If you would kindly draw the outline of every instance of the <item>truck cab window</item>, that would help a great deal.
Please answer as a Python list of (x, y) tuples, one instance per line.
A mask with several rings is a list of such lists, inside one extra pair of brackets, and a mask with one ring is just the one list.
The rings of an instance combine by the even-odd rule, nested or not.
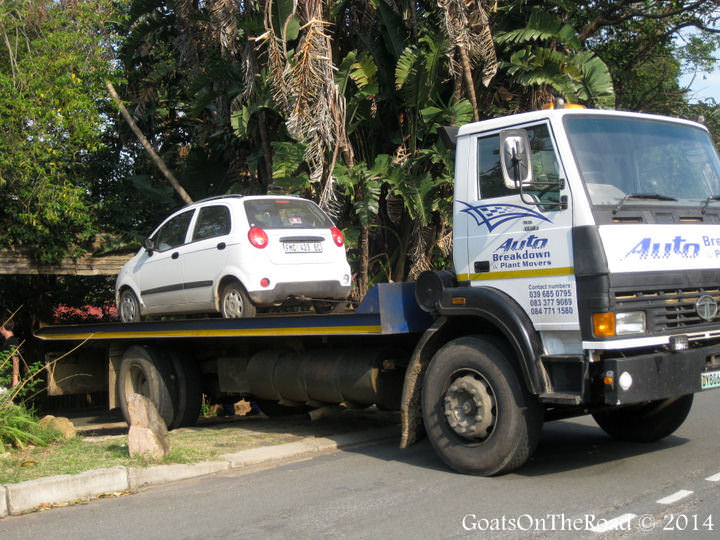
[[(531, 160), (533, 172), (533, 185), (523, 187), (523, 191), (540, 202), (556, 202), (560, 200), (561, 185), (560, 180), (561, 176), (555, 151), (547, 125), (542, 124), (526, 128), (532, 152)], [(505, 186), (502, 175), (499, 148), (499, 135), (495, 135), (478, 139), (478, 177), (480, 198), (484, 199), (520, 195), (519, 189), (510, 189)]]

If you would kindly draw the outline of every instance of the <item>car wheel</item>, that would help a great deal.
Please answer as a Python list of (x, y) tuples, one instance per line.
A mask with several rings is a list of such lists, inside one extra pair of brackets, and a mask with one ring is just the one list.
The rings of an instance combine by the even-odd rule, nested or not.
[(220, 298), (220, 312), (223, 318), (245, 318), (254, 317), (256, 313), (255, 305), (251, 302), (246, 292), (240, 283), (235, 281), (223, 286)]
[(139, 302), (135, 294), (132, 290), (125, 288), (120, 294), (118, 309), (121, 321), (125, 323), (139, 322), (141, 319)]

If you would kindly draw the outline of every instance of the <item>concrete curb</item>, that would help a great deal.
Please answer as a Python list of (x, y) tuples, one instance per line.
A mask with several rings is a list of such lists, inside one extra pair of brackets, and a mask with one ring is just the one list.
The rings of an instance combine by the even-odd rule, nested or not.
[(398, 437), (398, 426), (391, 426), (366, 431), (327, 437), (309, 437), (300, 441), (272, 446), (252, 448), (235, 453), (220, 456), (221, 460), (191, 464), (160, 465), (148, 467), (117, 467), (88, 471), (75, 475), (60, 475), (0, 486), (0, 518), (10, 515), (18, 515), (43, 507), (95, 498), (105, 494), (132, 491), (144, 486), (159, 484), (222, 472), (232, 469), (271, 464), (321, 453)]

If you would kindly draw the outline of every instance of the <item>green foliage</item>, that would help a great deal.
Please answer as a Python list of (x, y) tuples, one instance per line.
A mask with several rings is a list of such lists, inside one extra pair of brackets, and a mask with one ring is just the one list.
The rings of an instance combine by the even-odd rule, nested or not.
[(44, 368), (40, 362), (30, 366), (24, 380), (17, 386), (11, 387), (12, 373), (11, 364), (13, 355), (20, 355), (19, 351), (14, 348), (9, 350), (0, 351), (0, 391), (0, 448), (6, 445), (21, 448), (30, 444), (44, 446), (58, 438), (58, 433), (40, 425), (32, 411), (25, 406), (25, 400), (35, 392), (40, 383), (38, 376)]
[(499, 62), (500, 67), (508, 74), (515, 83), (525, 87), (548, 87), (571, 103), (580, 103), (599, 108), (614, 108), (614, 97), (613, 82), (608, 69), (604, 62), (591, 51), (583, 50), (575, 31), (569, 24), (565, 24), (559, 17), (541, 8), (535, 8), (532, 12), (525, 28), (497, 33), (496, 42), (501, 46), (505, 45), (509, 60)]
[(113, 77), (114, 69), (110, 55), (112, 40), (105, 23), (113, 18), (114, 4), (108, 0), (76, 3), (71, 7), (48, 1), (36, 0), (27, 2), (4, 2), (0, 7), (0, 32), (5, 46), (0, 49), (0, 116), (4, 120), (0, 136), (0, 225), (6, 234), (0, 235), (0, 247), (25, 247), (41, 263), (57, 262), (68, 250), (75, 255), (97, 232), (93, 217), (93, 201), (88, 197), (94, 178), (92, 156), (102, 149), (103, 132), (108, 127), (102, 82), (104, 77)]

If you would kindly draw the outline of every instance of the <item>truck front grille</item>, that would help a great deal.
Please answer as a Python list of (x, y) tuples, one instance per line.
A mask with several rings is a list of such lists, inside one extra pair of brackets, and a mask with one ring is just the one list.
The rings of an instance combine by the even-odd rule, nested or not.
[[(652, 333), (682, 329), (689, 329), (709, 324), (699, 316), (696, 307), (697, 300), (704, 295), (712, 296), (720, 305), (720, 287), (707, 288), (668, 289), (625, 292), (615, 292), (616, 311), (646, 311), (648, 331)], [(720, 320), (720, 313), (715, 317), (714, 321)]]

